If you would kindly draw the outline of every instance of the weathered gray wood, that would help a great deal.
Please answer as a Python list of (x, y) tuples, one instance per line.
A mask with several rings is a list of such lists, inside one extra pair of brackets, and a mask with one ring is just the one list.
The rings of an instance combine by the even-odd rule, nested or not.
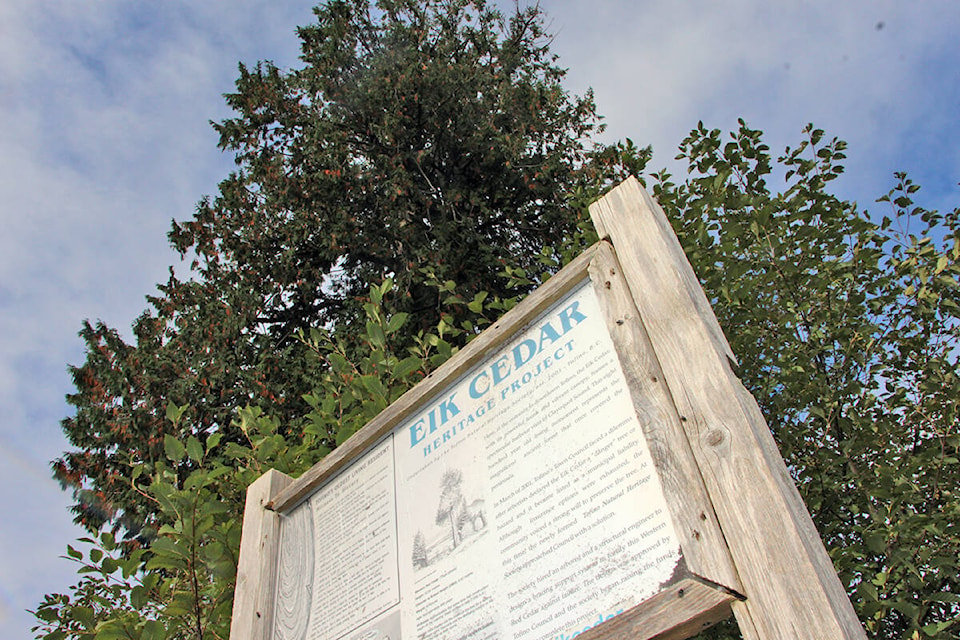
[(275, 470), (269, 470), (248, 487), (246, 497), (230, 634), (231, 640), (269, 640), (272, 632), (280, 528), (279, 515), (267, 509), (267, 504), (294, 479)]
[(636, 304), (659, 361), (736, 566), (747, 600), (732, 607), (745, 636), (768, 640), (787, 638), (862, 638), (866, 637), (756, 404), (731, 369), (732, 354), (692, 270), (664, 214), (634, 179), (630, 179), (592, 206), (590, 212), (602, 237), (612, 240)]
[(493, 325), (472, 341), (453, 358), (437, 369), (374, 418), (344, 443), (298, 478), (274, 500), (270, 507), (283, 514), (295, 506), (326, 480), (387, 434), (404, 419), (452, 381), (486, 358), (491, 351), (499, 347), (505, 336), (509, 336), (585, 279), (588, 266), (596, 246), (590, 248), (531, 294)]
[(683, 640), (731, 616), (731, 604), (736, 602), (736, 597), (723, 589), (694, 577), (687, 577), (673, 584), (656, 595), (633, 608), (577, 636), (578, 640)]
[[(611, 233), (616, 234), (623, 242), (623, 231), (631, 231), (630, 224), (645, 225), (633, 229), (634, 234), (651, 233), (660, 238), (674, 238), (673, 242), (658, 242), (655, 248), (659, 253), (645, 253), (643, 259), (673, 272), (674, 278), (670, 285), (680, 288), (675, 294), (685, 293), (684, 303), (695, 309), (706, 338), (714, 347), (717, 352), (722, 354), (735, 364), (737, 360), (713, 312), (709, 301), (687, 259), (666, 216), (651, 216), (641, 222), (633, 213), (626, 215), (628, 211), (639, 211), (639, 202), (645, 208), (651, 210), (660, 208), (635, 178), (631, 177), (599, 201), (592, 204), (590, 208), (591, 217), (601, 239), (613, 239)], [(664, 287), (665, 283), (644, 294), (652, 297)], [(626, 217), (611, 216), (606, 213), (620, 210)], [(641, 246), (636, 249), (647, 250)]]
[(738, 592), (741, 588), (734, 566), (675, 407), (653, 349), (633, 300), (622, 269), (609, 242), (601, 242), (589, 269), (621, 366), (626, 378), (636, 412), (652, 455), (688, 569), (695, 574)]

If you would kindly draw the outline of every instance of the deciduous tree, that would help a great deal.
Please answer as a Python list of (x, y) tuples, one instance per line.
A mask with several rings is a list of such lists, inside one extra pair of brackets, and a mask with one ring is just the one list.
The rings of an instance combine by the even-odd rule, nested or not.
[(686, 252), (705, 287), (739, 361), (739, 375), (758, 400), (810, 512), (869, 632), (876, 638), (960, 637), (960, 585), (955, 568), (960, 551), (960, 421), (960, 381), (957, 376), (960, 336), (960, 209), (941, 213), (916, 205), (918, 186), (899, 173), (895, 185), (869, 212), (834, 195), (831, 183), (842, 173), (846, 144), (808, 126), (804, 140), (774, 161), (759, 132), (743, 124), (726, 139), (701, 124), (681, 145), (681, 155), (691, 174), (679, 185), (662, 173), (654, 183), (655, 194), (675, 224)]

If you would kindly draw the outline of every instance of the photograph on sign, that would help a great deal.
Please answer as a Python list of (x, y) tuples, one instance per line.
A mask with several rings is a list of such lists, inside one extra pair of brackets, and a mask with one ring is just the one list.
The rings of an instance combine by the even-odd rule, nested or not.
[(386, 436), (282, 516), (280, 550), (273, 636), (282, 640), (376, 638), (560, 639), (574, 637), (657, 594), (682, 568), (680, 544), (592, 281), (585, 279), (521, 329), (503, 340), (473, 367), (423, 402)]

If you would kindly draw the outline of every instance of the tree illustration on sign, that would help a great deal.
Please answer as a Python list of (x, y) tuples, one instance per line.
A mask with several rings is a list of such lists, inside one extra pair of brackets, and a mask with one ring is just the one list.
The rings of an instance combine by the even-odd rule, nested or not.
[(428, 551), (424, 534), (419, 529), (414, 537), (412, 555), (413, 564), (415, 568), (423, 568), (429, 565), (428, 555)]
[(456, 548), (461, 538), (461, 533), (457, 525), (458, 512), (457, 507), (463, 501), (462, 490), (462, 472), (456, 468), (445, 471), (441, 479), (441, 491), (436, 518), (436, 524), (441, 525), (445, 520), (449, 521), (453, 548)]

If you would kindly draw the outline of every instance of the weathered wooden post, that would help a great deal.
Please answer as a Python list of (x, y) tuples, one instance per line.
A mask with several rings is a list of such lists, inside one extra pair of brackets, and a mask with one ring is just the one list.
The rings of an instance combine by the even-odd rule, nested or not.
[(277, 558), (279, 553), (280, 515), (266, 507), (293, 479), (277, 470), (269, 470), (248, 487), (245, 504), (242, 533), (230, 634), (231, 640), (266, 640), (271, 638), (275, 600)]
[(732, 606), (744, 637), (771, 640), (786, 638), (864, 638), (864, 632), (754, 399), (733, 372), (736, 361), (698, 281), (664, 212), (635, 179), (629, 179), (589, 208), (600, 237), (609, 239), (616, 249), (636, 305), (656, 352), (738, 573), (746, 599)]

